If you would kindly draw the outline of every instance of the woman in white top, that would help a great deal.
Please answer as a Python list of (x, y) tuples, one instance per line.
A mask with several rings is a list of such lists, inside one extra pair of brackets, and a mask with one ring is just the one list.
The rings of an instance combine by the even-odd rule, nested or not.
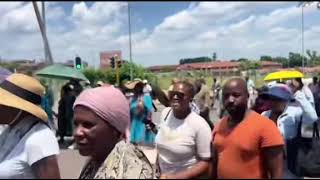
[(156, 145), (158, 152), (157, 162), (160, 169), (160, 179), (187, 179), (196, 178), (206, 174), (208, 169), (211, 156), (210, 146), (211, 138), (211, 131), (209, 126), (203, 118), (192, 111), (189, 104), (192, 100), (193, 96), (193, 86), (187, 82), (177, 82), (174, 86), (172, 91), (169, 91), (169, 97), (171, 105), (171, 108), (167, 108), (163, 111), (161, 119), (160, 129), (156, 137)]
[(2, 125), (6, 125), (6, 127), (0, 135), (0, 179), (47, 179), (51, 178), (58, 179), (60, 178), (60, 174), (58, 166), (57, 157), (59, 153), (59, 147), (55, 137), (48, 125), (48, 118), (46, 114), (39, 105), (41, 104), (41, 96), (43, 96), (45, 90), (37, 80), (22, 74), (13, 74), (0, 84), (0, 112), (1, 116), (0, 123)]

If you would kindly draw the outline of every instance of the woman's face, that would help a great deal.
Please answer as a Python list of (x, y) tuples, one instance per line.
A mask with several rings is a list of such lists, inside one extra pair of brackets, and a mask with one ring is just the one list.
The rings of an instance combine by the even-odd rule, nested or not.
[(144, 87), (143, 83), (140, 83), (136, 84), (136, 85), (134, 89), (134, 93), (137, 94), (135, 95), (143, 93), (143, 87)]
[(292, 91), (294, 93), (300, 89), (300, 83), (295, 79), (293, 79), (289, 81), (288, 84)]
[(0, 105), (0, 113), (2, 117), (0, 119), (0, 124), (4, 124), (6, 125), (11, 123), (15, 118), (19, 112), (19, 110), (17, 109), (6, 106)]
[(175, 83), (173, 90), (171, 91), (169, 91), (169, 98), (171, 106), (173, 110), (174, 111), (178, 112), (182, 112), (189, 108), (190, 108), (189, 102), (190, 103), (192, 99), (191, 94), (186, 90), (187, 88), (183, 85), (185, 84), (177, 83), (176, 85)]
[(104, 160), (114, 147), (118, 141), (120, 137), (120, 133), (114, 128), (105, 121), (95, 114), (93, 111), (86, 107), (82, 106), (76, 106), (74, 113), (74, 120), (75, 124), (74, 137), (79, 150), (79, 153), (84, 156), (90, 156), (96, 160)]

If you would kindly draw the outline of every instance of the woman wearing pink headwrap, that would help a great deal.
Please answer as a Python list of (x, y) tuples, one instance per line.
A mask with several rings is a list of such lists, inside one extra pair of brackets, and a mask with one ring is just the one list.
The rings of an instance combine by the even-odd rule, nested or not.
[(143, 152), (133, 145), (129, 143), (125, 140), (129, 139), (130, 115), (129, 106), (128, 102), (122, 93), (116, 88), (110, 86), (106, 86), (85, 90), (77, 99), (74, 105), (74, 119), (76, 128), (74, 132), (74, 137), (81, 155), (91, 157), (81, 172), (80, 179), (102, 179), (125, 178), (137, 179), (154, 178), (154, 172), (151, 165)]

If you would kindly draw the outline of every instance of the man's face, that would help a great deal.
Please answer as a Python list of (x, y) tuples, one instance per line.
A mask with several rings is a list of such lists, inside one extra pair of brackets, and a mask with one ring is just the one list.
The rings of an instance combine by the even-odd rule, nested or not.
[(236, 114), (241, 111), (245, 110), (247, 108), (248, 98), (249, 97), (248, 93), (245, 88), (246, 88), (243, 84), (242, 86), (244, 87), (241, 87), (238, 81), (231, 81), (224, 87), (223, 92), (223, 103), (225, 108), (228, 112), (230, 114)]
[(267, 101), (271, 104), (273, 105), (271, 106), (270, 106), (272, 111), (274, 112), (278, 112), (282, 113), (283, 112), (285, 108), (288, 103), (288, 102), (277, 98), (271, 97), (269, 97)]

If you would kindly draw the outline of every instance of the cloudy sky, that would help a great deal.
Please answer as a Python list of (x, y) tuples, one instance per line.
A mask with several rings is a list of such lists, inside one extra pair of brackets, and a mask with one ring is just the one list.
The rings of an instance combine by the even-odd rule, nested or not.
[[(217, 53), (218, 59), (223, 60), (238, 59), (242, 57), (257, 59), (262, 55), (283, 56), (287, 57), (289, 51), (296, 52), (301, 52), (301, 8), (297, 8), (298, 2), (131, 2), (132, 46), (133, 61), (144, 66), (171, 64), (176, 64), (182, 58), (205, 56), (211, 57), (213, 52)], [(95, 67), (99, 64), (99, 52), (111, 50), (121, 50), (125, 59), (129, 59), (128, 20), (127, 2), (46, 2), (47, 32), (54, 60), (58, 62), (62, 62), (71, 59), (78, 55)], [(44, 55), (41, 35), (32, 4), (28, 2), (0, 2), (0, 37), (2, 41), (0, 51), (0, 56), (4, 59), (15, 59), (19, 58), (42, 59)], [(305, 43), (306, 49), (317, 50), (320, 54), (320, 11), (315, 4), (304, 8), (305, 24)]]

